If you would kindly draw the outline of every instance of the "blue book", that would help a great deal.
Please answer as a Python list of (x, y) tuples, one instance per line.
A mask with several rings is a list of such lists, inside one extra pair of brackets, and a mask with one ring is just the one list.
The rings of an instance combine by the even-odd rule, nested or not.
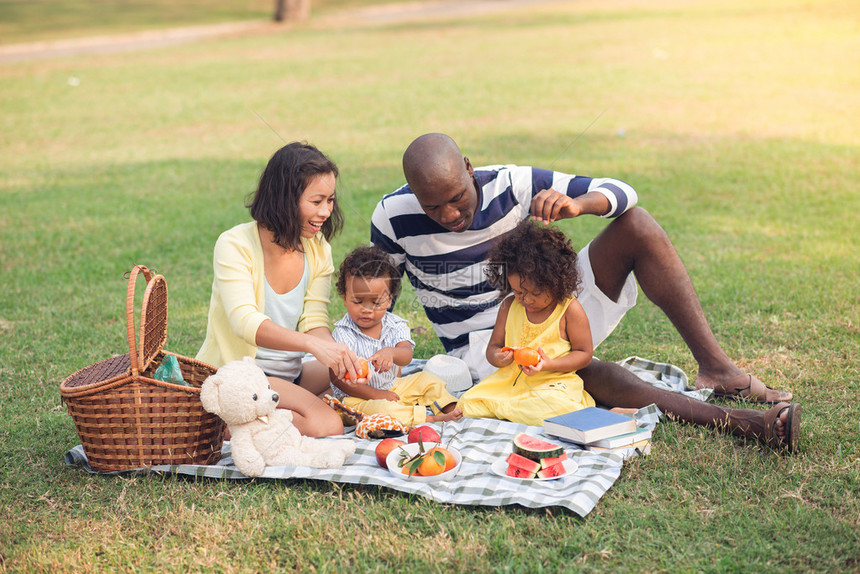
[(595, 407), (588, 407), (583, 409), (552, 417), (544, 421), (544, 429), (545, 433), (579, 444), (586, 444), (610, 437), (635, 432), (637, 428), (635, 420), (628, 416)]

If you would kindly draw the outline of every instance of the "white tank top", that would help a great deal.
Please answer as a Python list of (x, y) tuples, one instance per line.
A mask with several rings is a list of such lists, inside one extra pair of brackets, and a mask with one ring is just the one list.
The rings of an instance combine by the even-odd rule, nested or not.
[[(303, 312), (304, 299), (309, 281), (308, 259), (304, 256), (303, 261), (304, 267), (301, 279), (297, 285), (287, 293), (281, 294), (276, 293), (265, 279), (265, 291), (264, 312), (274, 323), (291, 330), (296, 330), (298, 322)], [(284, 370), (300, 372), (302, 352), (298, 351), (292, 351), (276, 350), (263, 347), (258, 347), (256, 358), (266, 361), (284, 361), (295, 364)]]

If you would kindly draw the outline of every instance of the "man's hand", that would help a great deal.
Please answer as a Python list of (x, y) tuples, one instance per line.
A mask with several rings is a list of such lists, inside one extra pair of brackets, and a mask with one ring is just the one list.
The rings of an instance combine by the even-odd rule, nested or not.
[(547, 224), (560, 219), (564, 219), (576, 217), (581, 214), (581, 210), (574, 199), (564, 194), (553, 189), (546, 189), (541, 191), (531, 200), (530, 211), (533, 220), (542, 223)]
[(597, 192), (589, 192), (574, 199), (553, 189), (547, 189), (541, 191), (533, 197), (530, 206), (530, 213), (534, 221), (546, 224), (562, 219), (567, 219), (577, 217), (583, 214), (602, 215), (608, 213), (611, 206), (608, 199), (602, 194)]

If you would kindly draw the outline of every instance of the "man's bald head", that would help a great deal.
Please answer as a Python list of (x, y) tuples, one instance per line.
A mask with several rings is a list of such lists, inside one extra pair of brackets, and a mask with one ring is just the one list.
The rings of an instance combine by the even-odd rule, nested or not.
[(473, 177), (473, 170), (468, 158), (464, 157), (456, 143), (448, 135), (437, 133), (429, 133), (419, 137), (410, 144), (403, 155), (403, 168), (406, 181), (427, 215), (442, 226), (452, 231), (464, 231), (471, 225), (479, 199), (479, 192)]
[(465, 169), (464, 158), (459, 148), (452, 138), (444, 134), (438, 133), (428, 133), (417, 138), (408, 146), (403, 156), (403, 170), (406, 179), (413, 191), (417, 189), (423, 191), (431, 189), (437, 186), (439, 181), (460, 176), (461, 172)]

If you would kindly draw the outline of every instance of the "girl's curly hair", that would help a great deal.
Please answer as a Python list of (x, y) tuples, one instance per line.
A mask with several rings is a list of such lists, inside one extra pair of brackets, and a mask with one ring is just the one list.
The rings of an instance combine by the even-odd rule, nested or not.
[(548, 292), (557, 304), (573, 293), (578, 292), (580, 285), (580, 276), (576, 267), (577, 255), (566, 235), (558, 229), (547, 227), (525, 220), (512, 231), (498, 240), (488, 253), (488, 263), (485, 273), (490, 284), (500, 291), (500, 299), (505, 297), (512, 291), (506, 276), (512, 272), (532, 282), (537, 288)]
[(388, 254), (377, 246), (359, 247), (346, 255), (340, 266), (336, 283), (336, 289), (341, 297), (346, 297), (346, 277), (359, 277), (367, 279), (382, 278), (389, 278), (389, 292), (394, 300), (398, 297), (401, 287), (401, 272), (391, 261)]

